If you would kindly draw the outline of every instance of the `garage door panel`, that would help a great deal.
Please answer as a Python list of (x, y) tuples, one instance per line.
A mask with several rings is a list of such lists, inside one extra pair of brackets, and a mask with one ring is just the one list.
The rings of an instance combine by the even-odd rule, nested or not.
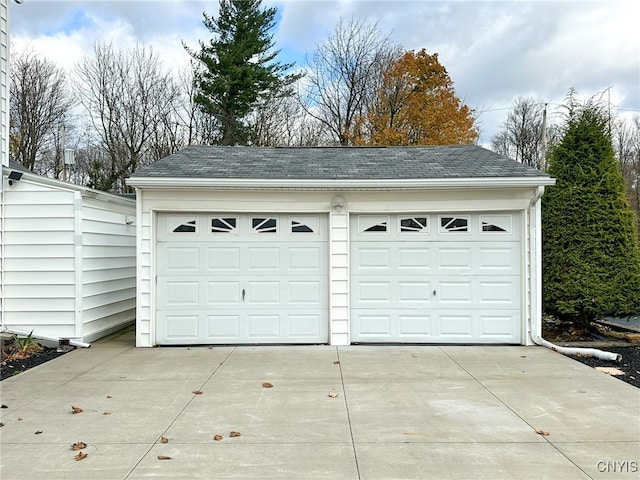
[(432, 301), (432, 290), (430, 282), (404, 281), (399, 281), (397, 285), (398, 297), (397, 301), (405, 307), (411, 304), (417, 304), (417, 308), (423, 307)]
[(316, 338), (323, 335), (323, 331), (320, 327), (322, 323), (322, 319), (320, 314), (295, 313), (287, 314), (288, 337), (299, 339), (312, 338)]
[(491, 338), (500, 337), (509, 338), (514, 336), (517, 332), (514, 327), (517, 323), (518, 311), (511, 311), (509, 312), (500, 312), (500, 314), (480, 314), (480, 321), (481, 330), (480, 334), (482, 338), (487, 337)]
[(200, 260), (200, 254), (199, 247), (195, 246), (190, 247), (169, 247), (165, 249), (159, 259), (159, 268), (168, 272), (182, 272), (189, 271), (196, 272), (201, 269)]
[(397, 248), (397, 267), (400, 271), (417, 272), (428, 274), (432, 269), (433, 261), (431, 257), (432, 255), (432, 249), (421, 246), (401, 246)]
[(378, 245), (374, 246), (362, 246), (357, 249), (355, 253), (355, 264), (359, 271), (374, 271), (381, 270), (388, 271), (391, 267), (391, 253), (390, 248)]
[(164, 335), (168, 341), (186, 341), (191, 342), (196, 341), (199, 337), (199, 315), (191, 313), (192, 314), (176, 314), (164, 315), (164, 321), (160, 324), (164, 326)]
[(318, 247), (288, 247), (288, 267), (289, 271), (294, 272), (298, 274), (304, 272), (317, 272), (321, 271), (322, 254), (321, 247), (317, 246)]
[(515, 274), (519, 269), (519, 252), (517, 243), (497, 246), (479, 246), (477, 255), (478, 263), (478, 273), (485, 274)]
[(248, 305), (263, 304), (279, 305), (281, 303), (280, 292), (280, 281), (247, 281), (248, 288), (246, 290), (246, 302)]
[(287, 304), (296, 305), (303, 304), (317, 306), (321, 306), (321, 300), (322, 284), (318, 281), (308, 281), (294, 280), (287, 283), (287, 287), (288, 298), (284, 300)]
[(438, 313), (440, 329), (440, 334), (444, 336), (460, 338), (473, 338), (473, 314), (468, 312), (454, 312), (442, 311)]
[(517, 286), (518, 281), (517, 277), (510, 280), (508, 279), (498, 281), (488, 280), (481, 280), (478, 282), (479, 290), (479, 296), (478, 303), (482, 305), (498, 307), (501, 306), (506, 306), (509, 308), (514, 308), (514, 300), (519, 294)]
[(457, 273), (467, 273), (472, 270), (473, 262), (473, 253), (471, 247), (453, 247), (439, 246), (437, 258), (438, 256), (437, 272), (447, 274), (455, 271)]
[(364, 339), (370, 336), (377, 338), (383, 337), (384, 338), (389, 338), (392, 333), (391, 327), (392, 321), (392, 314), (386, 314), (382, 313), (359, 313), (356, 318), (352, 319), (357, 325), (360, 336)]
[(241, 299), (240, 282), (236, 281), (209, 281), (207, 284), (207, 304), (221, 304), (229, 306), (236, 306), (240, 303)]
[(427, 315), (416, 315), (402, 314), (398, 316), (399, 322), (399, 337), (408, 337), (413, 338), (418, 337), (423, 339), (431, 336), (432, 331), (431, 316)]
[(206, 338), (214, 343), (220, 343), (226, 340), (237, 341), (240, 336), (240, 315), (224, 314), (218, 315), (214, 314), (210, 314), (206, 316), (206, 321), (207, 329)]
[(269, 247), (271, 248), (249, 246), (246, 247), (248, 254), (248, 265), (247, 267), (249, 272), (268, 270), (272, 272), (280, 272), (281, 267), (280, 262), (280, 249), (277, 247)]
[(368, 281), (356, 280), (355, 290), (357, 293), (353, 301), (355, 305), (367, 306), (369, 304), (391, 304), (391, 288), (389, 282), (377, 281)]
[(238, 247), (231, 247), (221, 248), (211, 247), (207, 249), (207, 268), (209, 272), (228, 273), (239, 272), (241, 268), (240, 257), (241, 259), (241, 249)]
[(248, 334), (247, 337), (254, 340), (259, 339), (263, 341), (266, 339), (271, 339), (275, 340), (280, 338), (281, 329), (280, 314), (273, 313), (271, 314), (256, 313), (249, 313), (247, 317)]
[(437, 296), (438, 306), (463, 305), (471, 305), (473, 302), (472, 281), (468, 280), (450, 280), (438, 282)]

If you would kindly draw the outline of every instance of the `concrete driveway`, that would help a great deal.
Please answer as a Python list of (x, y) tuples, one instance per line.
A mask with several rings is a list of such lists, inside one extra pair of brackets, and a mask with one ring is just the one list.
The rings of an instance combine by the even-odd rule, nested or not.
[[(605, 479), (639, 478), (640, 474), (640, 390), (549, 350), (537, 347), (441, 346), (353, 346), (213, 347), (134, 349), (133, 331), (127, 330), (0, 383), (2, 408), (0, 475), (1, 480), (48, 479), (267, 479)], [(71, 444), (85, 441), (87, 457), (77, 462)], [(84, 409), (73, 415), (71, 405)]]

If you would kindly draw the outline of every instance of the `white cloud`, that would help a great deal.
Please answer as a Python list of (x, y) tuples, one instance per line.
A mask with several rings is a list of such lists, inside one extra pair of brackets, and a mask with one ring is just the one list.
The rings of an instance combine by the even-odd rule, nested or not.
[[(355, 0), (349, 1), (285, 0), (264, 2), (265, 6), (278, 6), (280, 19), (275, 35), (276, 47), (282, 49), (282, 60), (304, 64), (304, 53), (311, 53), (316, 44), (326, 39), (339, 19), (353, 16), (377, 23), (382, 31), (391, 34), (392, 40), (407, 49), (425, 49), (430, 53), (437, 53), (453, 79), (458, 95), (474, 108), (487, 111), (481, 115), (484, 144), (488, 144), (492, 135), (498, 130), (512, 102), (519, 96), (531, 96), (546, 102), (561, 103), (569, 88), (574, 87), (587, 97), (610, 87), (612, 103), (632, 115), (634, 109), (640, 115), (640, 38), (637, 34), (640, 3), (635, 0), (539, 1), (397, 1)], [(95, 1), (58, 1), (26, 0), (23, 5), (11, 4), (11, 37), (15, 49), (28, 46), (68, 69), (91, 50), (95, 41), (111, 41), (117, 46), (125, 48), (139, 42), (152, 47), (159, 54), (167, 68), (181, 68), (190, 61), (181, 43), (197, 48), (199, 39), (207, 40), (211, 36), (202, 24), (202, 11), (216, 16), (218, 8), (217, 2), (182, 0)]]

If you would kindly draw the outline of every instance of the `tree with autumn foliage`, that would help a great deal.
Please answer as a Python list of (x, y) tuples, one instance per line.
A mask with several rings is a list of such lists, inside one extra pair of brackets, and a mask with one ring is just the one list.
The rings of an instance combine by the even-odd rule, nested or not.
[(434, 145), (471, 144), (477, 140), (478, 132), (475, 126), (474, 111), (466, 105), (456, 96), (452, 81), (444, 66), (439, 62), (437, 53), (430, 55), (423, 49), (418, 52), (408, 51), (403, 54), (384, 71), (381, 85), (373, 102), (366, 113), (360, 118), (354, 143), (358, 145)]

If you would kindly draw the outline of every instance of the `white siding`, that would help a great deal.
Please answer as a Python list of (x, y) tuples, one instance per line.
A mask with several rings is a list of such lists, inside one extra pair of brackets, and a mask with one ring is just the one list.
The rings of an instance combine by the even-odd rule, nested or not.
[(56, 190), (39, 184), (23, 180), (10, 187), (6, 183), (3, 195), (3, 211), (4, 215), (3, 236), (3, 324), (21, 330), (30, 331), (34, 329), (42, 336), (76, 336), (75, 319), (75, 253), (73, 248), (75, 228), (73, 201), (74, 192)]
[(2, 289), (0, 293), (2, 320), (4, 326), (48, 337), (72, 337), (90, 342), (133, 321), (135, 316), (135, 202), (112, 196), (92, 194), (83, 199), (84, 188), (28, 174), (10, 187), (6, 179), (9, 170), (5, 169), (3, 176), (4, 188), (2, 192)]
[[(9, 27), (8, 22), (9, 18), (8, 5), (8, 0), (0, 0), (0, 120), (0, 149), (1, 165), (7, 166), (9, 158), (9, 150), (8, 146), (9, 140), (9, 74)], [(3, 187), (0, 183), (0, 192)]]
[(84, 199), (82, 209), (82, 314), (81, 319), (84, 340), (91, 341), (135, 319), (135, 225), (126, 223), (134, 217), (133, 205), (126, 207), (111, 205), (92, 199)]

